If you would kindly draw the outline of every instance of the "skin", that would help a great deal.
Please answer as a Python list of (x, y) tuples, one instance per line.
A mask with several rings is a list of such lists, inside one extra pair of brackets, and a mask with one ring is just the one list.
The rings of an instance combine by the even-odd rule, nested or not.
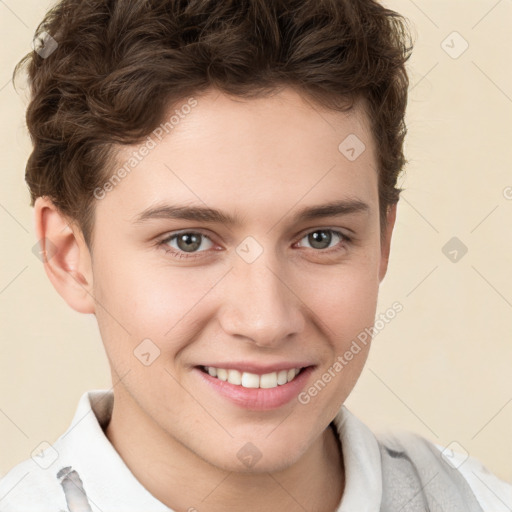
[[(97, 201), (91, 254), (78, 227), (59, 213), (48, 198), (38, 198), (35, 207), (37, 237), (51, 240), (58, 252), (45, 263), (46, 272), (58, 292), (76, 311), (95, 314), (111, 368), (114, 387), (114, 410), (105, 433), (137, 479), (160, 501), (178, 512), (194, 507), (199, 511), (334, 511), (339, 504), (344, 488), (343, 460), (332, 428), (327, 428), (359, 379), (371, 344), (366, 345), (307, 405), (294, 400), (271, 411), (252, 411), (234, 405), (205, 385), (192, 367), (209, 362), (245, 360), (263, 363), (305, 360), (316, 366), (304, 389), (310, 388), (347, 349), (359, 333), (374, 324), (379, 286), (386, 272), (397, 205), (389, 209), (384, 237), (380, 236), (375, 148), (362, 105), (358, 103), (350, 114), (321, 109), (290, 88), (285, 88), (271, 97), (246, 100), (233, 99), (214, 89), (196, 97), (198, 104), (104, 199)], [(240, 225), (162, 218), (134, 224), (134, 218), (148, 207), (163, 203), (213, 207), (242, 218)], [(294, 217), (300, 208), (353, 197), (368, 204), (367, 211), (300, 222)], [(206, 235), (192, 254), (176, 239), (165, 246), (156, 243), (183, 229)], [(351, 132), (365, 142), (366, 150), (354, 161), (349, 161), (337, 148)], [(147, 367), (133, 353), (142, 340), (150, 338), (161, 354)], [(248, 235), (255, 239), (264, 252), (249, 264), (235, 250)], [(243, 466), (236, 453), (249, 441), (261, 452), (261, 459), (251, 467)], [(353, 239), (350, 243), (330, 232), (332, 239), (319, 248), (309, 234), (327, 229), (339, 230)], [(124, 147), (117, 154), (120, 165), (140, 146)], [(189, 259), (173, 257), (165, 248), (197, 257)]]

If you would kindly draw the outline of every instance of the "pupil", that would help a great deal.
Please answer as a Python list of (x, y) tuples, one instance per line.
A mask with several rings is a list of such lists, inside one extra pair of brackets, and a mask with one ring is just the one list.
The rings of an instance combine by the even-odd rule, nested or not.
[[(329, 246), (331, 240), (331, 236), (330, 232), (326, 231), (317, 231), (309, 234), (311, 245), (316, 248), (320, 249), (324, 249)], [(326, 246), (322, 247), (322, 245), (327, 241)], [(317, 234), (321, 233), (321, 235)]]
[(200, 246), (200, 241), (198, 236), (194, 234), (183, 234), (178, 237), (178, 245), (180, 249), (188, 251), (189, 249), (192, 251), (196, 249)]

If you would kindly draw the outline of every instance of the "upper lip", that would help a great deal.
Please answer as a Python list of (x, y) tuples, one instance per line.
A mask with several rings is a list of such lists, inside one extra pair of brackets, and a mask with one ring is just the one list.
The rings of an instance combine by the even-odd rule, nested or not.
[(237, 370), (241, 372), (246, 372), (261, 375), (296, 368), (301, 368), (310, 366), (314, 366), (310, 363), (306, 362), (284, 362), (264, 365), (252, 362), (245, 362), (241, 361), (239, 362), (215, 362), (202, 364), (197, 366), (202, 366)]

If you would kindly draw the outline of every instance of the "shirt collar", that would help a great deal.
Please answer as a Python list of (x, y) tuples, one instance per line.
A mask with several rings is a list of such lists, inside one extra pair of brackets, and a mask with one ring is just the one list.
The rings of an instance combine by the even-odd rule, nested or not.
[(382, 498), (382, 481), (380, 452), (377, 440), (371, 430), (347, 409), (343, 404), (333, 421), (338, 433), (342, 449), (345, 477), (345, 487), (342, 499), (336, 512), (379, 512)]
[[(54, 445), (63, 457), (61, 463), (69, 459), (69, 463), (78, 473), (83, 480), (84, 488), (93, 510), (123, 510), (127, 512), (144, 510), (148, 512), (167, 512), (171, 510), (158, 500), (138, 481), (105, 435), (104, 430), (110, 420), (114, 398), (113, 391), (97, 389), (85, 392), (80, 399), (74, 416), (70, 426)], [(336, 512), (379, 512), (382, 495), (382, 479), (379, 449), (376, 436), (342, 404), (333, 422), (341, 444), (344, 465), (345, 479), (344, 493)]]
[(71, 424), (64, 434), (57, 441), (54, 446), (61, 455), (61, 466), (69, 465), (76, 471), (82, 480), (87, 497), (93, 510), (122, 510), (128, 512), (169, 512), (170, 509), (154, 497), (135, 477), (108, 439), (103, 430), (110, 420), (114, 398), (113, 391), (97, 389), (85, 392), (81, 397)]

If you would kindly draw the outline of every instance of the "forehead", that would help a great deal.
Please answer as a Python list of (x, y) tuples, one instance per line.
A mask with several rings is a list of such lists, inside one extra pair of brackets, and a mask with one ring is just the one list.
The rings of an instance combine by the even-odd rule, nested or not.
[[(375, 150), (366, 115), (361, 104), (356, 104), (350, 112), (339, 112), (320, 108), (291, 88), (269, 96), (251, 99), (234, 98), (215, 90), (190, 98), (169, 108), (159, 129), (152, 132), (143, 144), (121, 147), (113, 173), (124, 166), (129, 171), (98, 206), (124, 211), (127, 220), (149, 206), (165, 201), (207, 205), (225, 210), (248, 213), (246, 217), (277, 214), (276, 205), (282, 205), (283, 209), (352, 197), (371, 203), (377, 199), (377, 182)], [(143, 145), (151, 149), (141, 151)], [(133, 165), (125, 165), (131, 160)]]

